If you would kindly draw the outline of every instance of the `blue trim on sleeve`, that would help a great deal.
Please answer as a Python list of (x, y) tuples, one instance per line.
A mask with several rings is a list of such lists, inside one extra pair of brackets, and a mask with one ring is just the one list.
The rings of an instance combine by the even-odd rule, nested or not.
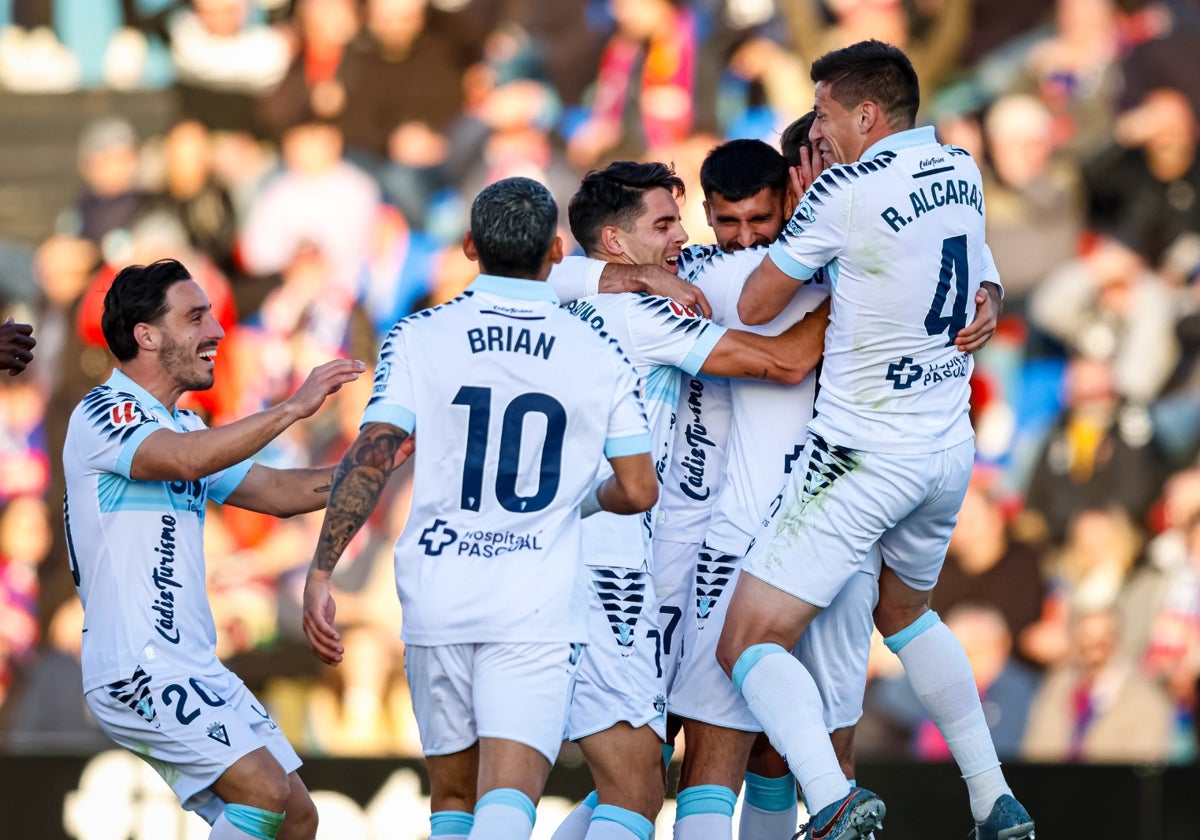
[(763, 811), (774, 812), (785, 812), (797, 806), (796, 778), (790, 773), (781, 777), (764, 777), (747, 771), (744, 778), (745, 790), (745, 803)]
[(156, 422), (152, 423), (144, 423), (136, 429), (122, 447), (116, 465), (116, 470), (123, 477), (129, 480), (132, 462), (138, 447), (149, 435), (161, 429), (168, 428)]
[(251, 836), (263, 840), (275, 840), (279, 829), (284, 819), (284, 814), (272, 812), (252, 806), (235, 803), (227, 803), (224, 810), (224, 816), (231, 825)]
[(928, 610), (906, 628), (891, 636), (885, 638), (884, 642), (887, 648), (894, 654), (898, 654), (900, 650), (922, 633), (941, 621), (935, 610)]
[(640, 840), (651, 840), (654, 833), (654, 824), (642, 815), (613, 805), (601, 804), (593, 811), (592, 823), (606, 821), (616, 823), (627, 830)]
[(710, 322), (701, 333), (698, 339), (681, 364), (679, 368), (690, 375), (694, 375), (698, 373), (715, 346), (727, 330), (722, 326)]
[(767, 656), (775, 654), (791, 655), (779, 645), (774, 643), (764, 643), (750, 646), (742, 652), (735, 664), (732, 673), (732, 679), (738, 692), (742, 694), (742, 684), (747, 674), (761, 660)]
[(722, 785), (709, 784), (690, 787), (678, 792), (676, 799), (676, 821), (686, 817), (704, 814), (715, 814), (728, 817), (733, 816), (737, 795), (730, 789)]
[(360, 427), (368, 423), (375, 422), (390, 424), (410, 433), (415, 429), (416, 417), (412, 411), (399, 406), (377, 402), (368, 405), (364, 412)]
[(478, 799), (475, 809), (476, 816), (482, 808), (491, 805), (499, 806), (521, 811), (528, 819), (531, 825), (536, 821), (536, 809), (530, 798), (519, 790), (507, 788), (500, 788), (489, 791)]
[(469, 834), (474, 822), (474, 814), (458, 811), (442, 811), (433, 813), (430, 817), (431, 830), (430, 837), (433, 838), (446, 835), (456, 835), (460, 836)]
[(223, 473), (219, 481), (209, 485), (207, 493), (209, 499), (219, 504), (223, 504), (229, 495), (233, 493), (244, 479), (254, 465), (253, 461), (248, 459), (232, 466)]
[(810, 279), (820, 268), (810, 268), (792, 257), (786, 250), (786, 244), (782, 241), (777, 241), (770, 246), (768, 256), (784, 274), (798, 281), (805, 281)]
[(652, 451), (650, 435), (646, 433), (617, 438), (610, 438), (605, 441), (604, 454), (606, 458), (620, 457), (644, 453), (648, 453)]
[(598, 791), (592, 790), (584, 799), (581, 804), (586, 807), (594, 811), (599, 803)]
[(538, 301), (546, 301), (558, 305), (560, 300), (549, 282), (526, 279), (512, 278), (481, 274), (468, 286), (468, 290), (523, 300)]

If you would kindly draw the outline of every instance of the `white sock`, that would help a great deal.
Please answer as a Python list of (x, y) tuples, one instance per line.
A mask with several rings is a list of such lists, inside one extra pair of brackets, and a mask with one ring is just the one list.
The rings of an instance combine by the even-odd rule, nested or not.
[(598, 803), (598, 795), (596, 791), (592, 791), (563, 821), (552, 836), (550, 840), (584, 840), (587, 833), (594, 810)]
[(430, 819), (431, 829), (430, 840), (467, 840), (473, 824), (474, 818), (472, 813), (453, 811), (440, 811), (432, 813)]
[(945, 739), (968, 787), (972, 812), (977, 823), (985, 820), (999, 795), (1011, 792), (1005, 781), (981, 704), (970, 664), (960, 643), (933, 611), (928, 611), (906, 629), (885, 639), (885, 644), (900, 658), (910, 685)]
[(734, 667), (733, 680), (773, 745), (784, 758), (803, 790), (810, 811), (814, 813), (848, 795), (849, 788), (829, 739), (823, 718), (822, 703), (816, 684), (806, 668), (778, 644), (758, 644), (750, 647), (742, 653)]
[(601, 804), (596, 807), (586, 836), (587, 840), (651, 840), (654, 833), (654, 826), (652, 822), (639, 814), (613, 805)]
[(738, 837), (744, 840), (789, 840), (795, 834), (798, 817), (798, 807), (794, 776), (790, 774), (783, 777), (764, 777), (748, 772), (745, 777), (744, 794), (739, 824)]
[(253, 838), (256, 836), (247, 833), (229, 823), (223, 812), (213, 824), (209, 836), (209, 840), (245, 840), (245, 838)]
[(208, 840), (243, 840), (248, 837), (257, 840), (272, 840), (276, 837), (285, 815), (251, 806), (234, 803), (227, 803), (224, 809), (214, 822)]
[(679, 791), (676, 798), (676, 817), (673, 834), (674, 840), (732, 840), (732, 817), (738, 796), (730, 789), (719, 785), (698, 785)]
[(530, 840), (536, 816), (536, 809), (532, 801), (523, 793), (514, 789), (501, 788), (488, 791), (477, 802), (474, 814), (474, 822), (468, 840)]

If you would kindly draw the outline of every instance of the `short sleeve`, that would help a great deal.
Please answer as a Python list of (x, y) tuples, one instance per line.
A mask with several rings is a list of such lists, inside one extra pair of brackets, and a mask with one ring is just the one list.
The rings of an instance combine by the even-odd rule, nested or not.
[(841, 252), (848, 238), (852, 191), (846, 180), (840, 180), (835, 174), (840, 167), (836, 167), (821, 175), (806, 193), (793, 215), (770, 250), (771, 259), (781, 271), (796, 280), (808, 280), (821, 268), (834, 260)]
[(112, 472), (129, 480), (132, 461), (138, 447), (152, 433), (164, 427), (153, 413), (147, 410), (130, 394), (116, 391), (106, 386), (93, 389), (84, 400), (79, 409), (78, 438), (75, 451), (86, 468), (100, 472)]
[(739, 327), (741, 323), (737, 313), (737, 304), (744, 282), (767, 254), (767, 247), (757, 247), (728, 254), (722, 253), (711, 256), (696, 272), (694, 282), (703, 292), (712, 307), (712, 320), (718, 324), (729, 327)]
[(245, 478), (255, 463), (248, 459), (219, 472), (209, 477), (207, 495), (210, 500), (219, 504), (224, 504), (229, 495), (233, 493)]
[(990, 247), (985, 243), (982, 249), (982, 260), (980, 268), (980, 282), (990, 282), (996, 284), (1000, 289), (1001, 298), (1003, 301), (1004, 295), (1004, 288), (996, 266), (994, 260)]
[(361, 425), (376, 422), (388, 423), (410, 433), (415, 430), (416, 417), (415, 413), (416, 399), (406, 345), (410, 328), (403, 319), (393, 327), (382, 345), (376, 365), (372, 392), (363, 416)]
[(561, 302), (566, 304), (598, 293), (601, 276), (606, 263), (602, 261), (580, 256), (569, 256), (553, 266), (548, 281)]
[(634, 299), (626, 311), (627, 323), (633, 345), (630, 351), (641, 361), (656, 365), (677, 367), (690, 374), (697, 373), (725, 331), (723, 327), (705, 318), (694, 316), (679, 304), (668, 298), (656, 296), (644, 296)]
[(619, 355), (614, 361), (616, 372), (613, 390), (613, 401), (611, 405), (604, 454), (609, 458), (652, 452), (647, 415), (639, 393), (639, 380), (630, 362), (614, 350)]

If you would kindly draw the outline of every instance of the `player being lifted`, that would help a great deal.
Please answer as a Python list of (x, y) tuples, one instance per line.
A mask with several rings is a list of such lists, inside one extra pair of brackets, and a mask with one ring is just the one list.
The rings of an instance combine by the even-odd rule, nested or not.
[[(489, 186), (474, 199), (464, 249), (482, 271), (463, 295), (448, 304), (412, 315), (393, 326), (380, 352), (374, 388), (357, 438), (340, 462), (305, 590), (304, 630), (319, 658), (336, 665), (343, 653), (335, 622), (329, 576), (350, 539), (372, 512), (390, 475), (407, 456), (405, 445), (419, 426), (424, 431), (416, 455), (412, 512), (395, 548), (395, 573), (404, 617), (405, 665), (431, 784), (432, 834), (441, 839), (521, 840), (531, 835), (536, 805), (561, 744), (571, 679), (588, 636), (588, 580), (581, 560), (580, 503), (624, 515), (646, 511), (658, 497), (647, 428), (636, 377), (617, 342), (566, 312), (544, 279), (561, 256), (555, 203), (542, 184), (512, 177)], [(592, 482), (605, 458), (612, 474), (597, 485)]]
[(899, 655), (913, 688), (946, 739), (967, 783), (978, 840), (1032, 838), (1033, 822), (1006, 787), (963, 648), (927, 606), (971, 471), (974, 450), (968, 408), (971, 356), (960, 353), (952, 338), (970, 317), (974, 297), (989, 268), (984, 241), (984, 209), (979, 171), (966, 151), (938, 144), (931, 129), (913, 128), (919, 102), (918, 81), (907, 56), (891, 45), (869, 40), (825, 55), (812, 65), (817, 119), (810, 136), (825, 158), (838, 163), (815, 180), (771, 254), (749, 278), (738, 301), (739, 316), (747, 323), (767, 322), (785, 307), (801, 281), (823, 268), (836, 278), (816, 411), (798, 469), (794, 470), (778, 514), (762, 537), (764, 550), (751, 554), (734, 593), (717, 656), (801, 784), (813, 814), (806, 837), (852, 840), (880, 826), (885, 809), (874, 793), (849, 785), (825, 737), (819, 691), (807, 669), (789, 654), (809, 624), (878, 548), (883, 558), (875, 620), (889, 648)]
[(252, 838), (313, 840), (318, 814), (297, 771), (301, 762), (263, 706), (216, 657), (216, 628), (206, 595), (203, 530), (207, 502), (222, 503), (283, 517), (324, 508), (333, 468), (277, 470), (247, 460), (292, 424), (314, 413), (328, 396), (366, 368), (358, 360), (337, 360), (316, 368), (293, 396), (276, 406), (223, 427), (208, 429), (197, 415), (175, 405), (184, 392), (212, 388), (215, 354), (224, 334), (203, 291), (179, 262), (164, 260), (121, 270), (105, 295), (101, 329), (118, 365), (106, 383), (91, 390), (70, 417), (63, 455), (66, 488), (64, 514), (72, 572), (85, 612), (82, 654), (84, 696), (99, 726), (112, 740), (146, 760), (169, 784), (185, 807), (209, 821), (213, 840)]

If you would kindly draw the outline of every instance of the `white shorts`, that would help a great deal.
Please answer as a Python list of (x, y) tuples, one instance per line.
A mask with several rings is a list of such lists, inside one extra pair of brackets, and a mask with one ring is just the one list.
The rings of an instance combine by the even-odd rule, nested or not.
[[(673, 715), (738, 731), (758, 732), (762, 729), (741, 695), (717, 662), (716, 649), (743, 560), (702, 548), (697, 565), (697, 601), (685, 620), (685, 654), (668, 703)], [(873, 626), (872, 612), (876, 601), (879, 565), (877, 559), (851, 578), (833, 601), (807, 628), (794, 652), (815, 679), (822, 698), (824, 719), (829, 732), (854, 724), (860, 719)]]
[(763, 551), (751, 551), (744, 570), (783, 591), (819, 607), (827, 607), (851, 576), (867, 564), (874, 546), (878, 545), (884, 563), (912, 588), (926, 592), (935, 586), (971, 473), (974, 451), (973, 439), (936, 453), (906, 454), (864, 452), (831, 445), (810, 431), (802, 457), (807, 469), (792, 471), (782, 504), (765, 530)]
[(661, 637), (661, 666), (665, 688), (669, 698), (673, 687), (685, 646), (683, 627), (685, 617), (694, 609), (695, 589), (695, 565), (700, 543), (682, 543), (656, 540), (653, 544), (653, 579), (659, 602), (659, 621)]
[(492, 643), (427, 646), (407, 645), (405, 651), (405, 667), (411, 699), (425, 756), (447, 755), (466, 750), (482, 737), (504, 739), (524, 744), (543, 754), (553, 765), (560, 749), (572, 678), (582, 653), (582, 646), (561, 642), (545, 643)]
[(198, 812), (211, 824), (225, 804), (208, 788), (242, 756), (265, 746), (289, 774), (303, 763), (265, 709), (235, 674), (227, 669), (204, 675), (181, 674), (161, 665), (144, 664), (129, 679), (90, 690), (84, 697), (98, 725), (114, 742), (139, 756), (154, 768), (175, 793), (185, 809)]
[(635, 727), (648, 726), (661, 738), (665, 738), (666, 696), (662, 667), (661, 636), (658, 623), (657, 600), (648, 571), (622, 568), (588, 566), (593, 585), (589, 619), (589, 642), (573, 682), (565, 738), (575, 740), (609, 729), (622, 720)]

